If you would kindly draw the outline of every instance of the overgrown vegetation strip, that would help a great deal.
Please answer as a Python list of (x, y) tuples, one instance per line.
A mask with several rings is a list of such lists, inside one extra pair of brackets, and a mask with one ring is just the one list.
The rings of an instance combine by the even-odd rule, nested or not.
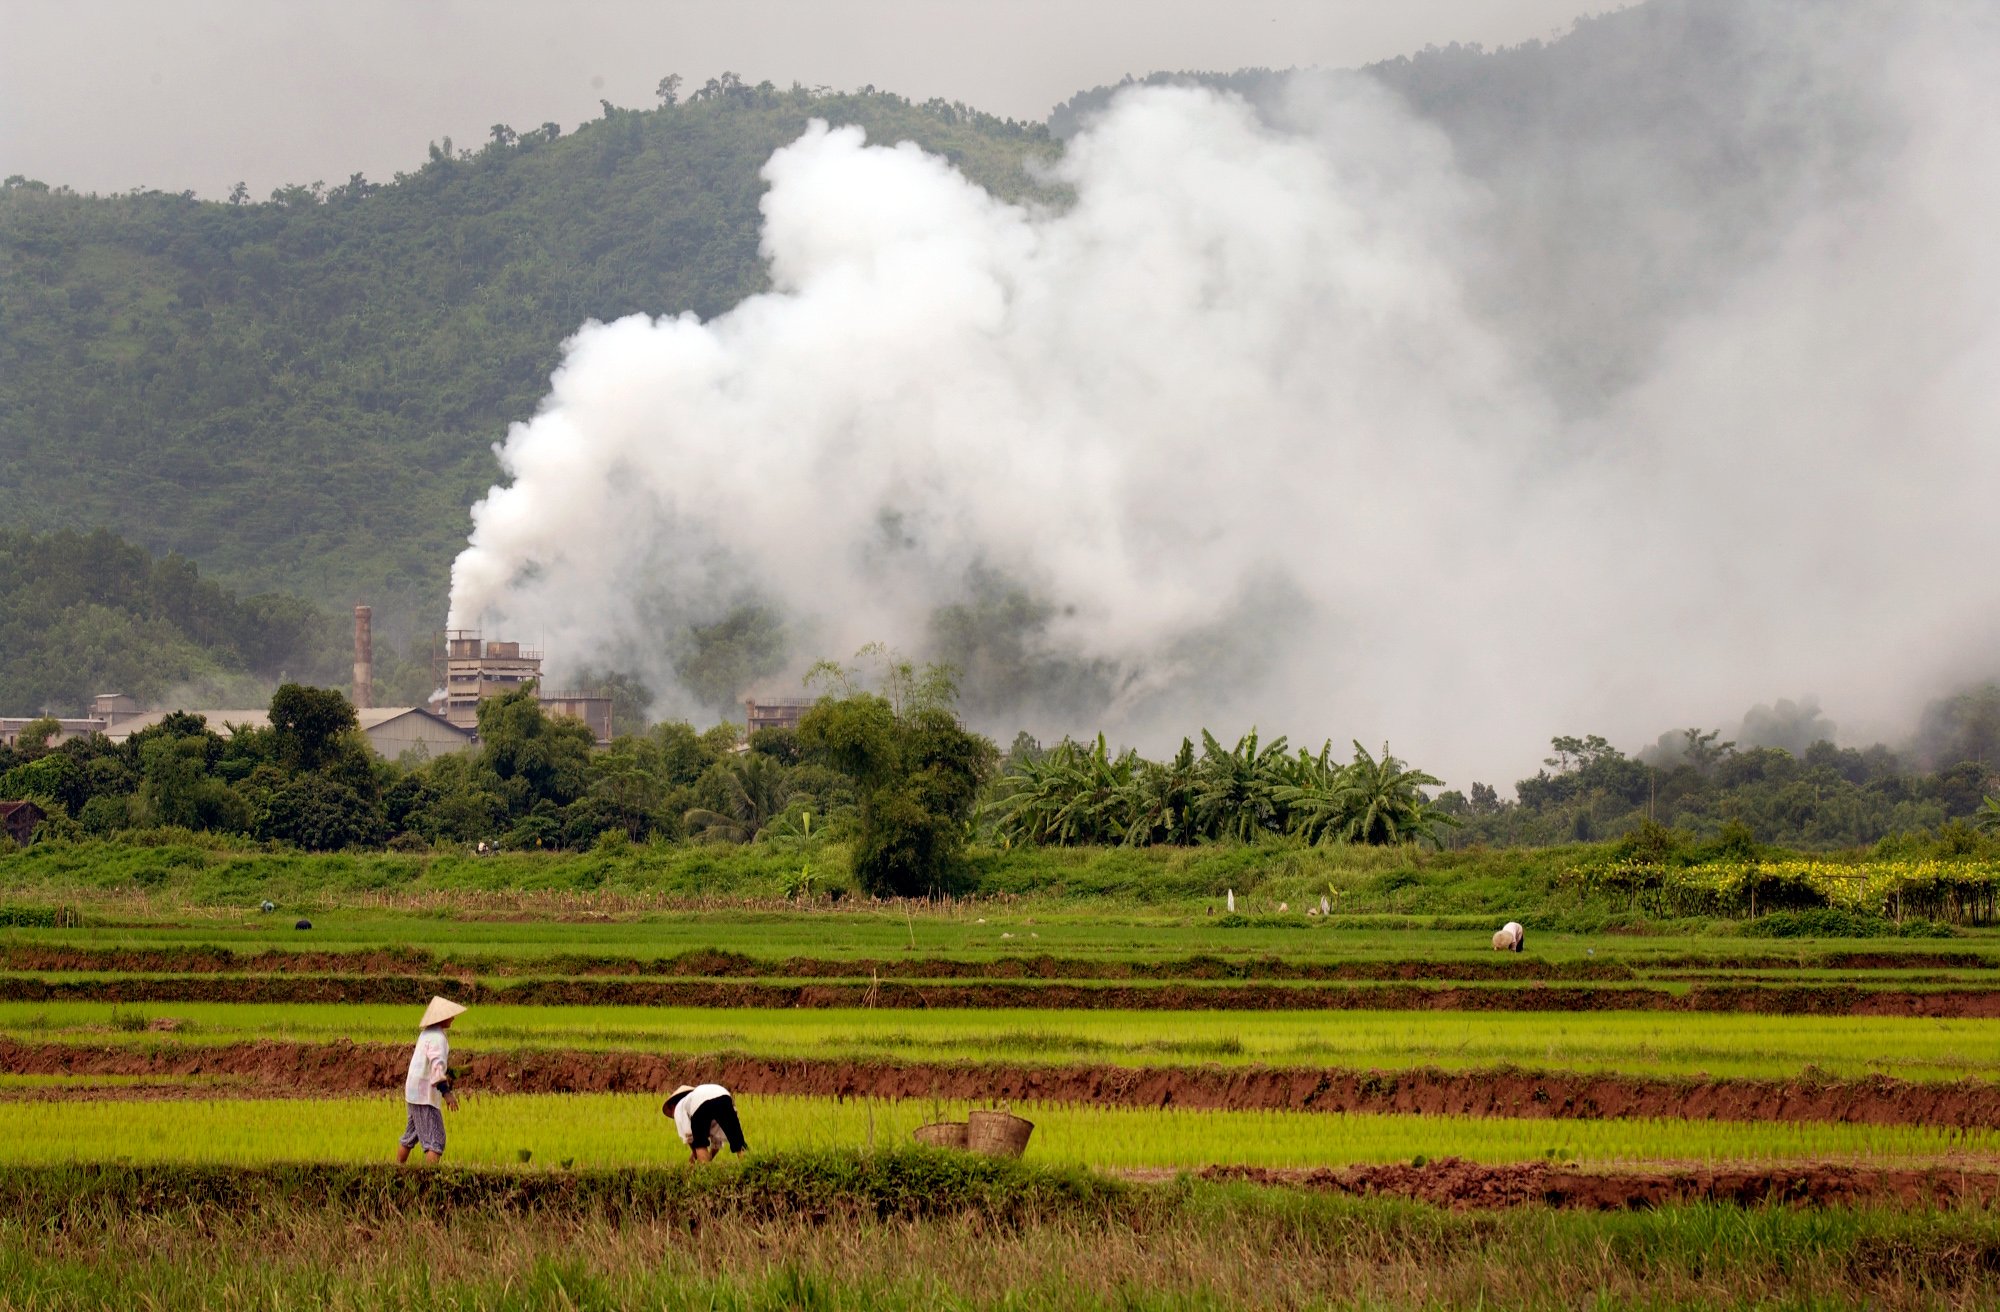
[[(0, 1287), (18, 1307), (181, 1309), (268, 1307), (826, 1309), (1245, 1307), (1728, 1306), (1900, 1309), (1990, 1305), (2000, 1298), (2000, 1217), (1989, 1209), (1909, 1205), (1950, 1199), (1959, 1173), (1817, 1171), (1803, 1176), (1818, 1207), (1734, 1205), (1798, 1197), (1796, 1171), (1590, 1174), (1596, 1195), (1568, 1194), (1563, 1172), (1532, 1166), (1489, 1169), (1482, 1185), (1457, 1164), (1344, 1173), (1371, 1196), (1356, 1198), (1314, 1179), (1307, 1189), (1195, 1180), (1154, 1187), (1014, 1163), (904, 1152), (762, 1156), (743, 1168), (588, 1171), (397, 1170), (381, 1166), (19, 1168), (0, 1174)], [(1555, 1204), (1463, 1214), (1403, 1201), (1392, 1185), (1407, 1173), (1497, 1208), (1511, 1189)], [(1654, 1207), (1650, 1193), (1611, 1195), (1622, 1177), (1649, 1191), (1661, 1178), (1689, 1183)], [(1274, 1255), (1267, 1261), (1216, 1260), (1236, 1253)]]
[[(378, 1164), (279, 1163), (256, 1166), (186, 1163), (21, 1165), (0, 1176), (0, 1221), (38, 1228), (88, 1226), (108, 1216), (151, 1214), (173, 1227), (195, 1219), (260, 1218), (296, 1209), (329, 1212), (352, 1224), (381, 1224), (439, 1215), (539, 1218), (555, 1225), (597, 1218), (627, 1224), (695, 1215), (742, 1215), (805, 1223), (970, 1216), (1009, 1226), (1056, 1218), (1131, 1224), (1198, 1193), (1209, 1206), (1258, 1206), (1261, 1195), (1219, 1187), (1234, 1183), (1361, 1197), (1410, 1199), (1459, 1210), (1536, 1203), (1597, 1209), (1723, 1202), (1740, 1206), (1797, 1202), (1842, 1206), (1881, 1202), (1956, 1205), (2000, 1196), (2000, 1173), (1990, 1169), (1845, 1166), (1602, 1169), (1583, 1172), (1539, 1161), (1488, 1167), (1452, 1158), (1430, 1163), (1296, 1171), (1249, 1167), (1208, 1167), (1190, 1177), (1208, 1187), (1157, 1189), (1171, 1177), (1134, 1173), (1118, 1176), (1035, 1163), (906, 1147), (881, 1151), (817, 1150), (760, 1154), (704, 1172), (668, 1167), (550, 1169), (540, 1165), (407, 1172)], [(1357, 1211), (1334, 1204), (1327, 1214), (1350, 1222), (1370, 1216), (1392, 1226), (1411, 1214), (1392, 1209)], [(1993, 1255), (2000, 1259), (2000, 1215), (1960, 1212), (1959, 1220), (1982, 1219)], [(1764, 1222), (1746, 1212), (1735, 1223), (1753, 1229)], [(1299, 1204), (1269, 1199), (1289, 1211)]]
[[(1652, 1078), (1499, 1068), (1451, 1072), (1427, 1068), (1389, 1072), (1328, 1068), (1138, 1068), (1101, 1065), (938, 1064), (766, 1058), (742, 1055), (524, 1051), (504, 1053), (459, 1052), (454, 1058), (463, 1088), (501, 1093), (663, 1093), (682, 1083), (711, 1078), (745, 1094), (875, 1099), (921, 1104), (931, 1100), (1001, 1099), (1123, 1108), (1444, 1115), (1542, 1120), (1669, 1119), (1930, 1127), (1979, 1131), (2000, 1123), (2000, 1084), (1984, 1081), (1913, 1083), (1890, 1079), (1769, 1081)], [(396, 1088), (408, 1059), (403, 1045), (261, 1043), (224, 1047), (182, 1045), (102, 1047), (0, 1041), (0, 1068), (18, 1074), (100, 1077), (158, 1077), (255, 1082), (258, 1093), (282, 1097), (374, 1093)]]

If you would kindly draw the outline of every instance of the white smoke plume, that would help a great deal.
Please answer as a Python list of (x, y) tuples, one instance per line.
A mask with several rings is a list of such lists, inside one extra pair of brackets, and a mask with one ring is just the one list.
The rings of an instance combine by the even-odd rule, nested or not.
[[(763, 242), (773, 288), (714, 319), (635, 317), (578, 331), (541, 410), (499, 448), (508, 479), (474, 507), (471, 543), (453, 568), (452, 625), (536, 640), (564, 663), (636, 670), (660, 693), (659, 714), (713, 711), (689, 683), (689, 635), (754, 605), (784, 625), (765, 690), (791, 690), (808, 662), (881, 639), (921, 657), (938, 642), (939, 612), (999, 587), (1033, 599), (1010, 647), (1015, 685), (966, 691), (993, 731), (1096, 732), (1158, 751), (1199, 726), (1381, 743), (1460, 784), (1530, 770), (1551, 733), (1601, 732), (1635, 746), (1675, 723), (1731, 723), (1751, 703), (1809, 691), (1855, 732), (1892, 724), (1999, 639), (2000, 255), (1989, 235), (2000, 204), (1997, 34), (1982, 9), (1857, 7), (1836, 23), (1788, 6), (1786, 78), (1757, 94), (1776, 123), (1810, 122), (1829, 103), (1857, 127), (1824, 143), (1787, 138), (1783, 177), (1735, 212), (1654, 179), (1643, 153), (1561, 164), (1657, 233), (1741, 222), (1743, 239), (1666, 270), (1619, 265), (1619, 233), (1508, 188), (1508, 159), (1471, 169), (1462, 143), (1366, 76), (1300, 77), (1259, 107), (1198, 88), (1125, 91), (1053, 165), (1072, 199), (1047, 209), (1000, 202), (920, 150), (817, 125), (767, 163)], [(1601, 282), (1563, 262), (1603, 257)]]

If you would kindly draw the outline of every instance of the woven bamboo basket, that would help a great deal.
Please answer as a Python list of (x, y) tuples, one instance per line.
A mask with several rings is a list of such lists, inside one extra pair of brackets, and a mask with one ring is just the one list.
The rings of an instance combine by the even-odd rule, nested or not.
[(1033, 1131), (1033, 1123), (1004, 1110), (974, 1110), (969, 1113), (966, 1146), (972, 1151), (994, 1156), (1021, 1157)]
[(917, 1127), (912, 1134), (917, 1142), (931, 1146), (961, 1149), (966, 1149), (968, 1140), (968, 1126), (966, 1122), (938, 1122)]

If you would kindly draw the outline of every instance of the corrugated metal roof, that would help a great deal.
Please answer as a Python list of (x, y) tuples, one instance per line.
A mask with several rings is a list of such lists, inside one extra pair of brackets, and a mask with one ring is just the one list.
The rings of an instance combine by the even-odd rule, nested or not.
[[(116, 742), (158, 725), (170, 714), (184, 713), (202, 716), (211, 730), (222, 734), (231, 726), (255, 729), (268, 728), (270, 723), (268, 708), (222, 709), (188, 708), (182, 710), (155, 710), (122, 719), (106, 735)], [(359, 727), (365, 732), (406, 716), (415, 715), (468, 739), (472, 737), (472, 733), (421, 707), (372, 707), (356, 710)]]

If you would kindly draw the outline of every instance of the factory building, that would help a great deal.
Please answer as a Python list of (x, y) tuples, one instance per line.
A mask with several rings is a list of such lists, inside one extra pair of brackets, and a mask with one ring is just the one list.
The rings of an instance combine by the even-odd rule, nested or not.
[(746, 698), (744, 702), (746, 717), (745, 731), (746, 736), (762, 729), (780, 729), (795, 730), (806, 712), (815, 704), (815, 699), (802, 697), (768, 697), (764, 698)]
[[(485, 640), (476, 631), (452, 630), (446, 634), (446, 657), (441, 699), (434, 699), (434, 707), (451, 724), (476, 732), (478, 704), (488, 698), (503, 695), (529, 684), (540, 686), (543, 654), (514, 641)], [(585, 691), (538, 692), (537, 699), (545, 714), (567, 716), (584, 721), (600, 746), (612, 740), (612, 705), (610, 697)]]
[[(377, 753), (393, 761), (412, 751), (431, 758), (476, 747), (477, 707), (481, 700), (541, 682), (542, 654), (512, 641), (487, 641), (474, 631), (448, 632), (442, 687), (428, 707), (377, 707), (373, 705), (372, 610), (364, 604), (354, 608), (353, 682), (351, 699), (362, 732)], [(269, 724), (268, 708), (141, 707), (136, 699), (121, 692), (96, 695), (88, 716), (58, 719), (51, 746), (73, 737), (101, 734), (120, 743), (178, 711), (203, 716), (211, 730), (225, 734), (233, 727), (262, 728)], [(544, 714), (577, 718), (589, 727), (597, 745), (607, 745), (613, 736), (611, 697), (581, 690), (536, 694)], [(26, 727), (45, 717), (0, 717), (0, 742), (12, 747)]]
[(10, 747), (16, 745), (20, 734), (30, 725), (48, 718), (56, 718), (57, 730), (47, 739), (50, 747), (72, 738), (107, 732), (112, 726), (141, 712), (137, 700), (121, 692), (96, 695), (90, 715), (80, 717), (0, 717), (0, 743)]
[[(377, 754), (394, 761), (413, 751), (422, 759), (470, 750), (476, 746), (475, 734), (452, 724), (427, 709), (415, 707), (369, 708), (356, 708), (360, 731)], [(259, 729), (269, 727), (268, 708), (217, 709), (181, 708), (186, 713), (202, 716), (210, 730), (228, 736), (238, 729)], [(152, 710), (128, 717), (100, 731), (118, 743), (161, 722), (177, 710)]]

